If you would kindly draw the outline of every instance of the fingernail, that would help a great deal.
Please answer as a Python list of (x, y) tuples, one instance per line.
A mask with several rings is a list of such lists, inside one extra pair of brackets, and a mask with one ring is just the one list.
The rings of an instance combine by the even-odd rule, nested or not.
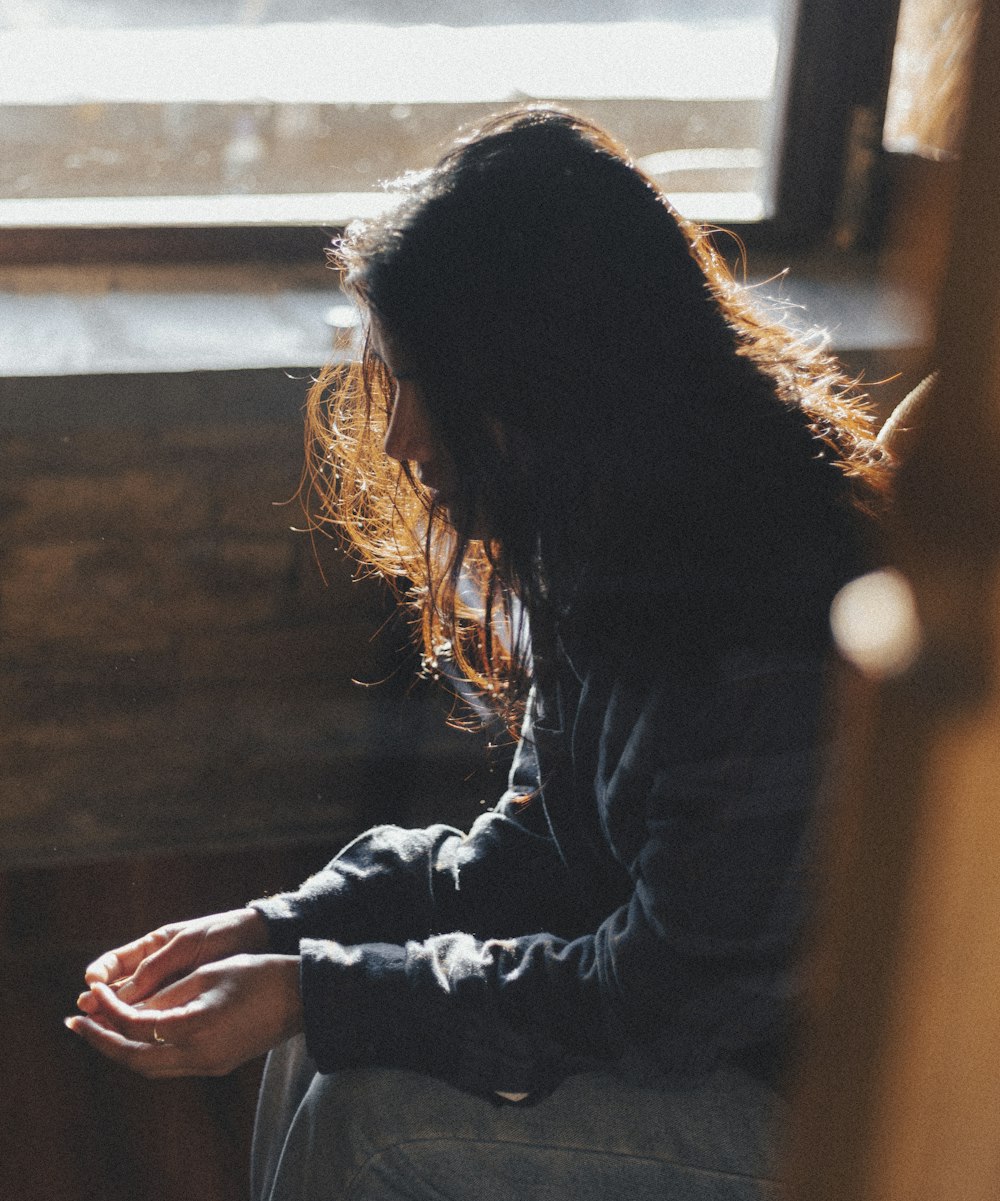
[(64, 1026), (73, 1033), (78, 1033), (76, 1026), (76, 1019), (73, 1017), (65, 1017), (63, 1021)]

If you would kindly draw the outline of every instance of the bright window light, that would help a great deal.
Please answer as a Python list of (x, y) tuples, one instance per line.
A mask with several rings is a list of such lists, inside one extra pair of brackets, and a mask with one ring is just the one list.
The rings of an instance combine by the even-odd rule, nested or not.
[(128, 0), (10, 0), (0, 11), (0, 225), (335, 224), (380, 205), (384, 181), (433, 162), (455, 128), (513, 103), (552, 100), (592, 116), (619, 136), (686, 214), (712, 220), (740, 221), (767, 215), (795, 4), (788, 0), (564, 0), (560, 3), (480, 4), (433, 0), (418, 7), (425, 23), (412, 23), (415, 6), (392, 0), (350, 4), (312, 0), (164, 0), (137, 4)]

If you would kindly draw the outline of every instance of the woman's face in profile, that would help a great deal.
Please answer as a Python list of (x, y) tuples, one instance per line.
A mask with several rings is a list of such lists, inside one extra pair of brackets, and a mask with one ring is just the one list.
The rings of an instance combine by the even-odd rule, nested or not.
[(391, 413), (383, 444), (385, 454), (402, 464), (409, 464), (415, 477), (427, 491), (435, 504), (447, 510), (457, 493), (457, 472), (453, 461), (434, 433), (420, 384), (415, 378), (409, 365), (389, 336), (372, 321), (369, 339), (372, 350), (382, 362), (392, 379), (393, 399)]

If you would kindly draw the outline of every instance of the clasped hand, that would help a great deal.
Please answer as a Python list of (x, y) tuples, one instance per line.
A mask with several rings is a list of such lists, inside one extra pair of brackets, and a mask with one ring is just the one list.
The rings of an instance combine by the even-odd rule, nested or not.
[(298, 980), (298, 956), (267, 954), (267, 935), (262, 917), (250, 908), (164, 926), (132, 943), (106, 953), (86, 969), (87, 990), (77, 1000), (81, 1015), (66, 1018), (66, 1026), (108, 1057), (150, 1078), (225, 1074), (250, 1059), (262, 1054), (302, 1029), (302, 1010)]

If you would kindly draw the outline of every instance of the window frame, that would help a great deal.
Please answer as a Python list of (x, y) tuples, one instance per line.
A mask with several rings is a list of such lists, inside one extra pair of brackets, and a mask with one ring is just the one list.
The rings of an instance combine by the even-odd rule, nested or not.
[(753, 244), (809, 249), (840, 233), (845, 222), (853, 225), (851, 242), (868, 243), (877, 234), (885, 184), (891, 175), (890, 154), (882, 148), (882, 134), (900, 0), (801, 0), (778, 166), (774, 217), (740, 232)]

